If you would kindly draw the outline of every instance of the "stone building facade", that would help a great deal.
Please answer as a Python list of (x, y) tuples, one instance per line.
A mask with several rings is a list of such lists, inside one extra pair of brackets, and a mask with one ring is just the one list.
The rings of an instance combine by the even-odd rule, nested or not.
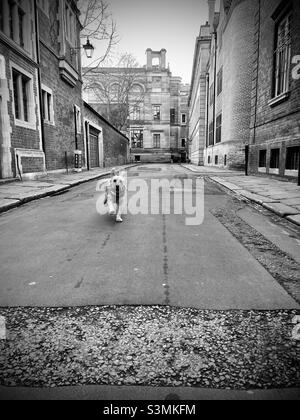
[(215, 0), (208, 0), (209, 10), (209, 22), (201, 27), (195, 50), (189, 107), (190, 156), (193, 163), (237, 169), (247, 169), (249, 173), (255, 174), (259, 173), (295, 179), (298, 175), (300, 129), (299, 125), (300, 95), (300, 5), (299, 1), (265, 0), (221, 0), (219, 13), (215, 11)]
[[(147, 64), (143, 67), (134, 68), (130, 69), (130, 75), (126, 74), (124, 68), (117, 68), (101, 69), (97, 75), (94, 70), (92, 74), (85, 77), (85, 85), (91, 86), (95, 83), (103, 86), (103, 73), (107, 72), (114, 78), (108, 90), (112, 93), (116, 92), (115, 107), (119, 109), (120, 114), (124, 111), (127, 117), (127, 123), (123, 130), (130, 136), (130, 161), (145, 162), (161, 162), (186, 161), (188, 130), (188, 102), (189, 86), (181, 84), (181, 77), (173, 77), (169, 69), (166, 65), (166, 50), (154, 51), (148, 48), (146, 52)], [(113, 117), (107, 112), (108, 106), (106, 98), (102, 98), (95, 93), (95, 88), (86, 88), (86, 99), (96, 110), (109, 119)], [(122, 104), (118, 104), (118, 79), (124, 77), (131, 81), (130, 90), (126, 98)]]
[(249, 173), (260, 173), (267, 174), (271, 176), (283, 176), (289, 179), (297, 179), (299, 168), (300, 137), (300, 1), (263, 0), (256, 3), (255, 14), (255, 46), (254, 65), (252, 71), (253, 76), (251, 118), (251, 135), (249, 143)]

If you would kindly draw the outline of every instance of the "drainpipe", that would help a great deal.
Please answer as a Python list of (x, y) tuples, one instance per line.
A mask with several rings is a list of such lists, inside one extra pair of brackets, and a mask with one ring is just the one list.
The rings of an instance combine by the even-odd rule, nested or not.
[(206, 148), (208, 148), (209, 144), (209, 75), (207, 72), (206, 79), (206, 84), (207, 82), (206, 91), (206, 99), (207, 97), (206, 104)]
[(88, 121), (85, 122), (86, 138), (86, 154), (87, 164), (87, 168), (88, 172), (90, 170), (90, 166), (89, 151), (89, 125)]
[(216, 116), (216, 95), (217, 69), (217, 31), (213, 32), (214, 38), (215, 47), (214, 62), (214, 90), (213, 113), (213, 145), (215, 145), (215, 128), (216, 120), (215, 122)]
[(254, 125), (253, 130), (253, 144), (257, 143), (256, 142), (256, 134), (257, 114), (258, 94), (258, 88), (259, 86), (258, 81), (259, 71), (260, 51), (260, 44), (261, 24), (261, 0), (258, 0), (258, 32), (257, 51), (257, 63), (256, 82), (256, 88), (255, 107)]
[(37, 68), (38, 76), (38, 88), (39, 94), (40, 108), (39, 112), (40, 116), (41, 131), (42, 147), (44, 154), (45, 152), (45, 132), (44, 128), (43, 109), (43, 103), (42, 90), (41, 79), (40, 58), (40, 51), (39, 30), (39, 26), (38, 11), (37, 0), (34, 0), (35, 18), (36, 40), (36, 50), (38, 69)]
[(75, 132), (75, 150), (78, 150), (78, 143), (77, 134), (78, 136), (77, 127), (77, 109), (75, 105), (74, 104), (74, 109), (73, 107), (74, 112), (74, 116)]

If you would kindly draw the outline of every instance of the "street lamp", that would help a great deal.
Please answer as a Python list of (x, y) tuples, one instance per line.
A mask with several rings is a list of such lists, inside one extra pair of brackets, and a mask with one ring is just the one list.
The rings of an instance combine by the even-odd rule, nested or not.
[(83, 48), (87, 57), (87, 58), (91, 59), (93, 56), (94, 50), (95, 50), (94, 46), (90, 43), (89, 38), (87, 38), (87, 42), (81, 47), (79, 47), (71, 48), (71, 55), (76, 54), (77, 54), (77, 50), (79, 50)]

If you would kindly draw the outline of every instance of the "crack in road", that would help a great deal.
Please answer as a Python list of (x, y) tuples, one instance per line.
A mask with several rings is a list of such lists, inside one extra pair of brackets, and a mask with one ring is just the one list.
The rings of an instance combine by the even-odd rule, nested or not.
[(166, 216), (164, 215), (162, 216), (163, 224), (163, 262), (164, 282), (164, 287), (165, 299), (164, 304), (169, 306), (170, 302), (170, 296), (169, 275), (169, 269), (168, 256), (167, 237)]

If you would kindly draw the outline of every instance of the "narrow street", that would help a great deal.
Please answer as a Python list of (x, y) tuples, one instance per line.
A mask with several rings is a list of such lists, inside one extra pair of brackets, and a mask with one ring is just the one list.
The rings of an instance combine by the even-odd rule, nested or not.
[[(185, 214), (177, 215), (125, 215), (123, 224), (116, 224), (112, 217), (98, 214), (96, 210), (97, 199), (96, 182), (84, 184), (62, 194), (32, 202), (0, 216), (1, 242), (0, 262), (1, 271), (0, 316), (6, 317), (9, 340), (0, 343), (1, 349), (0, 361), (1, 385), (42, 387), (96, 385), (186, 386), (221, 389), (261, 389), (300, 386), (299, 367), (299, 346), (291, 339), (293, 318), (299, 311), (300, 228), (231, 196), (209, 179), (205, 179), (205, 221), (198, 226), (185, 226)], [(128, 180), (144, 179), (150, 187), (150, 179), (195, 179), (197, 175), (178, 165), (149, 165), (128, 169)], [(180, 198), (180, 190), (171, 195)]]

